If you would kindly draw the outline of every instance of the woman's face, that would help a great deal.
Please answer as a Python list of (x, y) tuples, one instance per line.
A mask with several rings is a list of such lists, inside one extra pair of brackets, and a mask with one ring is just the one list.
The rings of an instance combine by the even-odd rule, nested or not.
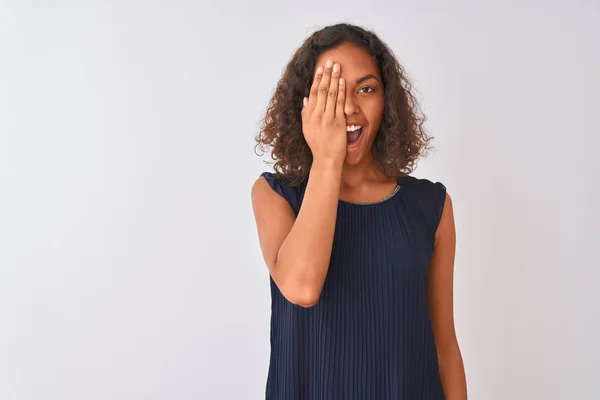
[[(354, 45), (345, 43), (337, 47), (324, 52), (318, 59), (314, 70), (320, 66), (325, 67), (326, 60), (330, 60), (334, 63), (339, 63), (341, 67), (341, 77), (345, 79), (346, 85), (346, 94), (345, 113), (347, 125), (362, 125), (362, 132), (356, 141), (348, 144), (345, 162), (349, 164), (358, 164), (363, 161), (367, 161), (371, 154), (372, 145), (380, 126), (384, 109), (384, 90), (379, 70), (375, 58), (363, 49)], [(349, 133), (349, 143), (352, 138)]]

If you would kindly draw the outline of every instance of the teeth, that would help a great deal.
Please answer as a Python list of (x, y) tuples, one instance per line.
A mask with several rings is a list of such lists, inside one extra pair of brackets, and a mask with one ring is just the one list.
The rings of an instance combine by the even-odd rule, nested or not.
[(363, 127), (359, 125), (353, 125), (351, 126), (347, 126), (347, 132), (355, 131)]

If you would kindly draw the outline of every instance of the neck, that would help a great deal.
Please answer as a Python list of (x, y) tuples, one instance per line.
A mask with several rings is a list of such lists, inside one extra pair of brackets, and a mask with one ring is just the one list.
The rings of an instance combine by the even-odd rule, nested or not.
[(342, 187), (356, 187), (361, 185), (366, 182), (382, 182), (389, 181), (389, 178), (385, 176), (377, 165), (371, 152), (367, 156), (357, 164), (351, 164), (345, 163), (342, 170), (341, 183)]

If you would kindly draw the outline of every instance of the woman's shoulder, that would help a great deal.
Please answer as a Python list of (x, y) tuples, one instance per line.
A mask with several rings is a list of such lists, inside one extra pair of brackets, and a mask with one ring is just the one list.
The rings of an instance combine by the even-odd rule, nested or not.
[(425, 190), (430, 189), (436, 186), (446, 186), (439, 181), (432, 179), (434, 178), (423, 177), (419, 177), (412, 175), (407, 175), (399, 178), (399, 182), (402, 183), (413, 186), (413, 187)]
[(399, 185), (404, 188), (404, 194), (410, 198), (416, 210), (427, 218), (433, 227), (437, 227), (446, 201), (447, 189), (444, 183), (430, 178), (409, 175), (399, 179)]
[(304, 183), (295, 184), (289, 179), (283, 175), (275, 172), (262, 171), (257, 179), (264, 179), (272, 189), (286, 200), (297, 214), (304, 195), (305, 185)]
[(260, 173), (259, 178), (264, 178), (271, 187), (276, 191), (290, 190), (298, 192), (303, 190), (306, 182), (295, 183), (284, 175), (276, 172), (266, 171)]
[(425, 177), (416, 177), (412, 175), (407, 175), (398, 179), (398, 182), (400, 186), (405, 188), (405, 190), (419, 197), (432, 198), (430, 197), (436, 198), (440, 196), (445, 197), (447, 189), (445, 183)]

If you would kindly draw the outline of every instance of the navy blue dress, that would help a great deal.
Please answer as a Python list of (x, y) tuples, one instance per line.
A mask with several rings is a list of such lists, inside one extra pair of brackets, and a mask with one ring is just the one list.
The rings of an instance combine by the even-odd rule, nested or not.
[[(428, 264), (433, 253), (435, 233), (443, 210), (446, 191), (444, 184), (410, 176), (400, 177), (395, 192), (380, 202), (358, 204), (339, 200), (330, 265), (318, 303), (314, 307), (305, 308), (292, 304), (284, 297), (271, 277), (271, 353), (266, 388), (266, 400), (438, 400), (444, 398), (439, 372), (436, 348), (427, 305)], [(260, 174), (289, 204), (298, 215), (307, 183), (293, 187), (269, 171)]]

